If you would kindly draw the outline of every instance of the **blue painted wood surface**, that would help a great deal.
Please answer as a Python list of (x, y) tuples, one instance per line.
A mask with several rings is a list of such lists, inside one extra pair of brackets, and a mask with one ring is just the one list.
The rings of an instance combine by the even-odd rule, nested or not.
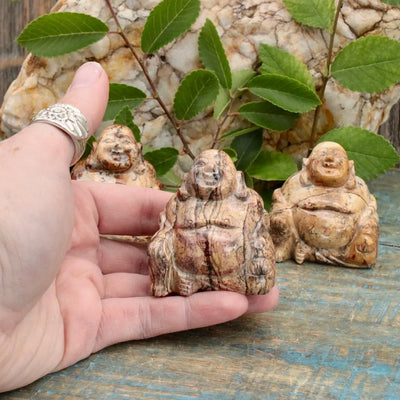
[(108, 400), (127, 399), (187, 400), (320, 399), (374, 399), (385, 400), (400, 399), (400, 170), (393, 170), (369, 184), (371, 191), (377, 196), (381, 230), (378, 263), (372, 270), (361, 270), (312, 264), (298, 266), (291, 262), (278, 264), (278, 283), (281, 293), (281, 300), (276, 310), (267, 314), (246, 316), (223, 325), (113, 346), (63, 371), (51, 375), (25, 388), (0, 396), (1, 399), (57, 399), (61, 400), (84, 399)]

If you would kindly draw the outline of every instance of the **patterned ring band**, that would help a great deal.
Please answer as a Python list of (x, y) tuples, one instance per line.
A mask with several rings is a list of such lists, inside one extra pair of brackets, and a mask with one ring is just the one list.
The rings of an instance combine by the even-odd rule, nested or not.
[(68, 104), (57, 103), (46, 108), (38, 112), (34, 117), (31, 122), (43, 122), (57, 127), (70, 136), (74, 144), (75, 151), (71, 162), (71, 166), (75, 164), (82, 156), (85, 150), (87, 140), (89, 136), (87, 120), (80, 110)]

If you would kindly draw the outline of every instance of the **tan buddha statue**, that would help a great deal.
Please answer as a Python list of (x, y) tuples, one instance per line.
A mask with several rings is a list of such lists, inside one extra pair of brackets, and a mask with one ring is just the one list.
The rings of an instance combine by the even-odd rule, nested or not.
[(276, 248), (276, 257), (278, 262), (293, 258), (299, 265), (306, 260), (360, 268), (371, 267), (376, 261), (378, 245), (378, 220), (376, 200), (370, 193), (365, 182), (355, 175), (354, 162), (348, 159), (346, 152), (339, 144), (332, 142), (322, 142), (316, 146), (308, 158), (303, 160), (302, 170), (290, 177), (280, 189), (275, 190), (270, 215), (271, 221), (270, 232)]
[(128, 127), (114, 124), (106, 128), (100, 135), (97, 142), (94, 142), (92, 150), (88, 158), (77, 163), (72, 170), (71, 177), (77, 180), (103, 182), (115, 183), (136, 186), (140, 186), (159, 189), (162, 185), (157, 179), (155, 170), (151, 164), (143, 158), (142, 151), (142, 145), (136, 141), (132, 132)]
[(269, 215), (264, 209), (261, 197), (254, 191), (246, 187), (242, 172), (237, 172), (231, 159), (226, 153), (216, 150), (206, 150), (197, 157), (181, 188), (169, 201), (161, 217), (161, 228), (153, 237), (148, 249), (151, 276), (153, 284), (152, 288), (154, 296), (164, 296), (170, 293), (185, 295), (204, 290), (227, 290), (254, 295), (267, 293), (274, 286), (275, 276), (275, 258), (273, 244), (268, 232), (269, 222)]

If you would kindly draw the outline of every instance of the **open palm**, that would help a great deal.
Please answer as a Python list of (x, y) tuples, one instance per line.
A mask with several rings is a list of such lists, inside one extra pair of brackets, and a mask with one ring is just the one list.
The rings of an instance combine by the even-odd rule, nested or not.
[[(68, 165), (72, 157), (73, 147), (70, 139), (56, 128), (43, 124), (34, 124), (0, 145), (0, 190), (3, 194), (0, 198), (0, 340), (0, 391), (9, 390), (29, 383), (49, 373), (66, 367), (109, 345), (123, 341), (140, 339), (165, 333), (211, 325), (230, 320), (248, 312), (263, 312), (271, 309), (277, 304), (278, 294), (276, 287), (266, 296), (249, 296), (228, 292), (209, 292), (197, 293), (189, 297), (171, 296), (160, 298), (151, 297), (146, 251), (143, 247), (106, 238), (102, 235), (152, 235), (158, 228), (159, 215), (170, 195), (162, 191), (119, 185), (70, 181)], [(87, 116), (91, 132), (99, 125), (106, 104), (108, 83), (105, 73), (92, 63), (86, 65), (62, 101), (77, 106)], [(82, 78), (92, 80), (91, 85), (82, 84)], [(97, 79), (93, 80), (93, 68), (97, 69)]]

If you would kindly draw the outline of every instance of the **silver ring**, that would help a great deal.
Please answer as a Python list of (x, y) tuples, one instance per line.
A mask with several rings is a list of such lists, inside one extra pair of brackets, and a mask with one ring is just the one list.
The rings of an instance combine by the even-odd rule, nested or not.
[(43, 122), (57, 127), (70, 136), (74, 144), (75, 151), (71, 162), (71, 166), (75, 164), (82, 156), (85, 150), (87, 140), (89, 136), (88, 122), (86, 118), (79, 109), (68, 104), (57, 103), (46, 108), (38, 112), (34, 117), (31, 122)]

